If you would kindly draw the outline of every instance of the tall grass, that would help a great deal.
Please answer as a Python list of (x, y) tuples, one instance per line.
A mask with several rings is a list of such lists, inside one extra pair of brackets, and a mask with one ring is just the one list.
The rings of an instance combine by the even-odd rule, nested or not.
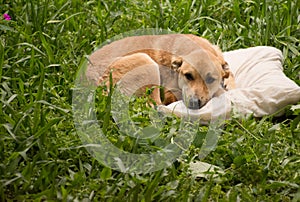
[[(218, 180), (201, 178), (197, 179), (188, 170), (190, 161), (194, 160), (199, 150), (197, 142), (176, 162), (170, 167), (157, 172), (145, 175), (126, 174), (117, 172), (105, 167), (91, 157), (81, 143), (73, 124), (71, 110), (72, 89), (77, 70), (87, 56), (104, 41), (116, 35), (131, 30), (156, 27), (182, 33), (193, 33), (204, 37), (219, 45), (224, 51), (260, 45), (267, 45), (276, 47), (283, 51), (285, 60), (284, 65), (285, 73), (300, 86), (299, 70), (300, 62), (299, 46), (300, 32), (300, 1), (286, 0), (265, 1), (253, 0), (242, 1), (232, 0), (223, 1), (217, 0), (141, 1), (133, 0), (99, 1), (25, 0), (5, 1), (1, 0), (0, 13), (6, 12), (13, 17), (11, 21), (0, 20), (0, 81), (1, 85), (0, 110), (0, 200), (5, 201), (24, 201), (28, 200), (67, 201), (85, 200), (98, 201), (275, 201), (300, 201), (300, 135), (300, 111), (287, 108), (284, 117), (280, 119), (270, 116), (258, 120), (251, 117), (244, 120), (234, 119), (227, 123), (216, 149), (204, 161), (224, 168), (225, 174), (219, 176)], [(110, 116), (106, 115), (106, 126), (109, 133), (114, 137), (116, 128)], [(107, 97), (102, 97), (98, 107), (101, 114), (106, 112)], [(198, 133), (205, 133), (206, 127), (201, 127)]]

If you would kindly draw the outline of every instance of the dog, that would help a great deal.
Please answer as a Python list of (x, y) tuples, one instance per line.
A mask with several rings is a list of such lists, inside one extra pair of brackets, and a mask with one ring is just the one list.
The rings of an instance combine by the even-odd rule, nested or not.
[[(221, 51), (218, 47), (213, 45), (207, 39), (190, 34), (167, 34), (165, 35), (153, 35), (133, 36), (121, 39), (108, 44), (99, 49), (92, 54), (89, 59), (90, 63), (87, 68), (86, 77), (96, 85), (110, 85), (109, 80), (110, 74), (112, 74), (112, 80), (114, 84), (118, 83), (122, 86), (126, 94), (136, 93), (138, 95), (147, 88), (162, 86), (162, 89), (158, 88), (154, 88), (151, 97), (158, 105), (162, 104), (166, 105), (179, 100), (183, 100), (186, 106), (191, 109), (199, 109), (205, 105), (212, 97), (218, 96), (228, 90), (235, 88), (234, 77), (222, 55)], [(146, 85), (141, 84), (146, 83)]]

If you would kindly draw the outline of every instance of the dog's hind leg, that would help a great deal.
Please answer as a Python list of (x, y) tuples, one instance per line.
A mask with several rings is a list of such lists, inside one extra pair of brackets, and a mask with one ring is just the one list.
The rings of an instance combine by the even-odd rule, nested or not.
[(160, 78), (159, 65), (150, 58), (147, 54), (143, 53), (136, 53), (128, 56), (120, 57), (116, 60), (110, 65), (109, 69), (112, 70), (112, 75), (114, 83), (116, 83), (121, 92), (128, 96), (130, 96), (134, 94), (139, 96), (145, 93), (146, 88), (150, 88), (155, 87), (150, 95), (150, 96), (158, 105), (161, 104), (160, 93), (158, 86), (160, 86)]

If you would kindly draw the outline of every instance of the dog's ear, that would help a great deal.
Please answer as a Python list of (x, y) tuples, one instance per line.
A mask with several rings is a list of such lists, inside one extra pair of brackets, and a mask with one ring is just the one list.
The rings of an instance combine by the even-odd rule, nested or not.
[(178, 70), (181, 66), (183, 62), (182, 58), (180, 57), (172, 57), (171, 65), (171, 69), (175, 70), (173, 71), (178, 71)]
[(222, 77), (226, 79), (227, 78), (229, 78), (230, 74), (230, 70), (228, 66), (228, 64), (226, 61), (223, 65), (222, 63), (222, 70), (223, 68)]
[(222, 52), (220, 48), (218, 47), (220, 46), (212, 45), (213, 49), (214, 49), (214, 53), (213, 53), (216, 57), (217, 60), (221, 63), (222, 67), (222, 77), (224, 78), (228, 78), (230, 75), (230, 71), (228, 65), (229, 64), (225, 61), (224, 60)]
[(227, 90), (233, 89), (236, 88), (234, 76), (232, 72), (230, 70), (228, 66), (227, 62), (224, 62), (227, 64), (222, 65), (223, 71), (223, 80), (222, 84), (224, 89)]

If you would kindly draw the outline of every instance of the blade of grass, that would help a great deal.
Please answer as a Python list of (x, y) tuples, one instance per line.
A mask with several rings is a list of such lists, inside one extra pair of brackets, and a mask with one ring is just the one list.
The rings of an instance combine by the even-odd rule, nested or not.
[[(38, 62), (39, 75), (39, 79), (37, 92), (35, 96), (35, 100), (38, 101), (42, 100), (42, 98), (44, 90), (44, 85), (45, 73), (44, 69), (43, 64), (42, 64)], [(40, 124), (44, 121), (40, 119), (42, 116), (41, 103), (37, 102), (35, 102), (35, 105), (33, 119), (33, 123), (35, 124), (33, 128), (34, 133), (37, 132), (39, 127), (41, 127), (41, 125)]]

